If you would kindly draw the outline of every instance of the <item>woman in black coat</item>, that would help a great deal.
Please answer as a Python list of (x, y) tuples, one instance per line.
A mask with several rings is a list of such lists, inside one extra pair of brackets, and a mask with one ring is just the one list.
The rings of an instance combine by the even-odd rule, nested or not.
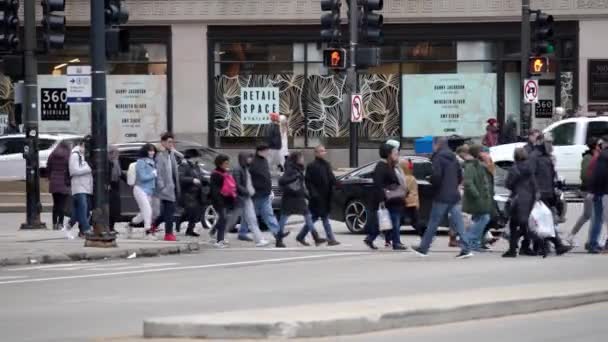
[(184, 211), (179, 223), (185, 221), (189, 222), (185, 234), (186, 236), (199, 237), (199, 234), (194, 231), (195, 225), (202, 220), (201, 219), (203, 208), (203, 193), (202, 186), (203, 176), (199, 166), (197, 163), (191, 160), (197, 155), (189, 152), (191, 151), (187, 151), (184, 155), (184, 159), (179, 167), (181, 194), (180, 203)]
[[(502, 257), (516, 257), (520, 237), (526, 237), (528, 233), (528, 221), (534, 204), (537, 191), (532, 167), (528, 158), (528, 154), (524, 148), (516, 148), (514, 155), (515, 164), (511, 168), (508, 173), (506, 181), (506, 186), (511, 192), (510, 200), (511, 204), (509, 213), (510, 219), (510, 231), (509, 250)], [(532, 255), (533, 253), (528, 246), (522, 245), (521, 254)]]
[(401, 217), (405, 207), (405, 190), (402, 198), (387, 201), (385, 193), (387, 191), (394, 191), (400, 188), (405, 188), (404, 180), (399, 180), (398, 169), (399, 156), (398, 147), (385, 143), (381, 145), (379, 152), (381, 159), (376, 165), (373, 175), (374, 188), (370, 205), (366, 227), (368, 234), (364, 242), (368, 247), (374, 250), (378, 248), (373, 244), (379, 233), (377, 212), (382, 202), (389, 211), (392, 224), (392, 244), (394, 250), (405, 250), (406, 248), (400, 240)]
[[(301, 244), (305, 246), (311, 246), (306, 242), (305, 238), (308, 233), (315, 230), (310, 211), (309, 211), (307, 202), (308, 196), (304, 181), (304, 158), (301, 152), (292, 152), (288, 158), (285, 167), (285, 171), (279, 180), (279, 185), (282, 191), (281, 212), (281, 216), (279, 222), (280, 232), (277, 236), (281, 236), (289, 216), (294, 215), (303, 215), (305, 220), (305, 224), (295, 239)], [(319, 236), (313, 232), (313, 238)]]

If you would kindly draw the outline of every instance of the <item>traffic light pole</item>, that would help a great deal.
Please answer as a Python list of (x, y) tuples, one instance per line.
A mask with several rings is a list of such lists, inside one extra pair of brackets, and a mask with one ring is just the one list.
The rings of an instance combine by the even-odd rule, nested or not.
[(37, 83), (37, 62), (35, 53), (37, 40), (36, 39), (36, 0), (24, 0), (24, 60), (25, 76), (24, 74), (25, 102), (23, 106), (25, 119), (24, 122), (24, 131), (26, 139), (26, 143), (23, 153), (26, 163), (26, 222), (21, 225), (21, 229), (46, 229), (45, 223), (41, 222), (40, 183), (38, 141), (38, 109), (37, 104), (38, 100), (37, 95), (38, 88)]
[(531, 35), (530, 20), (530, 0), (522, 0), (522, 12), (521, 35), (521, 55), (520, 84), (521, 103), (520, 108), (520, 129), (522, 135), (527, 135), (531, 125), (531, 105), (525, 101), (524, 86), (524, 80), (529, 77), (529, 65), (528, 67), (531, 45), (531, 40), (530, 33)]
[[(358, 87), (357, 66), (356, 55), (358, 42), (359, 16), (358, 0), (348, 0), (350, 3), (349, 19), (350, 39), (350, 61), (347, 76), (351, 83), (350, 90), (351, 88), (351, 95), (358, 93), (359, 89)], [(358, 129), (359, 123), (350, 121), (350, 136), (349, 163), (351, 168), (358, 167)], [(352, 96), (349, 96), (347, 100), (349, 103), (349, 114), (352, 108), (351, 100)]]
[(90, 0), (91, 20), (91, 44), (92, 78), (92, 150), (94, 189), (93, 212), (92, 216), (94, 233), (88, 236), (84, 246), (99, 247), (116, 247), (115, 235), (109, 234), (108, 178), (107, 123), (106, 92), (106, 57), (105, 24), (105, 6), (104, 1)]

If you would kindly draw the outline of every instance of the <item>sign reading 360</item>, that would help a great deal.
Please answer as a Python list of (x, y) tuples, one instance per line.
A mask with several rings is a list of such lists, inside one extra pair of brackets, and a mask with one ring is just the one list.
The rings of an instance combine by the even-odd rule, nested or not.
[(70, 109), (67, 103), (67, 88), (41, 88), (40, 91), (41, 109), (40, 107), (41, 115), (41, 120), (46, 121), (54, 120), (55, 121), (70, 121)]

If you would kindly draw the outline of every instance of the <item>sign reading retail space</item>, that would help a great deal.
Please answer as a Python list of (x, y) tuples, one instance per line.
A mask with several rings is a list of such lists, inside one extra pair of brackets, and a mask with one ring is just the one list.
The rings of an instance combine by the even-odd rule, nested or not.
[(248, 125), (270, 124), (270, 119), (269, 114), (275, 112), (279, 112), (279, 87), (241, 87), (240, 97), (241, 103), (241, 124)]
[(363, 100), (362, 95), (358, 94), (353, 94), (351, 97), (351, 122), (362, 122), (363, 118)]
[(91, 102), (92, 93), (91, 66), (68, 66), (67, 71), (68, 78), (67, 79), (67, 100), (68, 104), (85, 104)]
[(485, 125), (488, 119), (497, 117), (497, 98), (496, 94), (497, 78), (495, 73), (464, 73), (462, 74), (428, 74), (402, 75), (402, 133), (404, 137), (445, 136), (455, 135), (468, 136), (482, 136), (485, 132)]
[(539, 85), (538, 80), (527, 79), (525, 80), (524, 81), (524, 99), (526, 103), (536, 103), (538, 102), (539, 90)]

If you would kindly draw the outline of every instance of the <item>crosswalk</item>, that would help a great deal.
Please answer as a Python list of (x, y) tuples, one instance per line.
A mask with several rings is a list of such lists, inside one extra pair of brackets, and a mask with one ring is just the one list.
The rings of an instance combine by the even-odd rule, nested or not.
[[(45, 273), (49, 274), (54, 273), (70, 271), (115, 271), (136, 270), (145, 269), (162, 268), (179, 265), (179, 263), (173, 262), (146, 262), (142, 263), (124, 262), (101, 263), (91, 262), (83, 262), (79, 263), (73, 263), (50, 265), (45, 265), (7, 268), (2, 270), (4, 274), (19, 272), (25, 272), (30, 273), (35, 272), (36, 274)], [(22, 278), (28, 276), (16, 276), (8, 275), (4, 276), (0, 275), (0, 280), (8, 280)]]

